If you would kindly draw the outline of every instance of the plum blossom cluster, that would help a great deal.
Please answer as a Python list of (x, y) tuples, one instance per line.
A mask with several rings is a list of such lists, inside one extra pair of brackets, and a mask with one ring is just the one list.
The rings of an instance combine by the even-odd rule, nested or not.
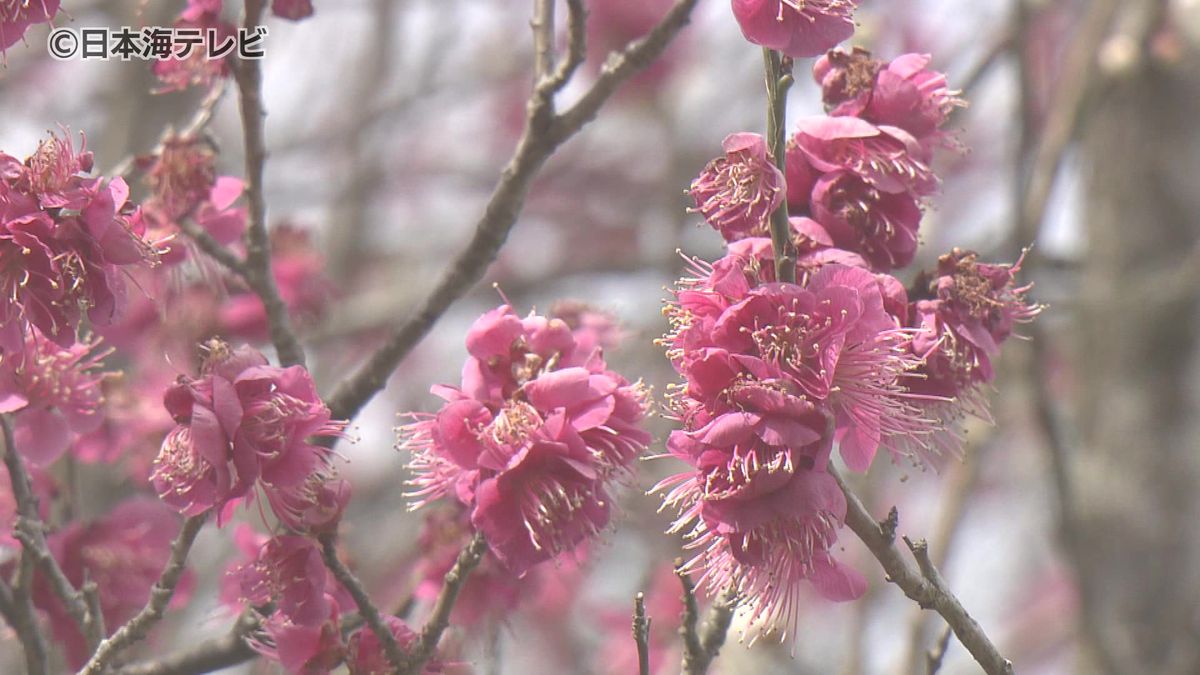
[(399, 428), (400, 445), (412, 451), (413, 491), (417, 506), (450, 495), (469, 508), (471, 525), (486, 537), (490, 550), (511, 573), (520, 576), (536, 564), (572, 549), (608, 524), (612, 507), (609, 484), (623, 475), (651, 439), (640, 425), (648, 409), (644, 389), (607, 368), (602, 351), (605, 339), (612, 331), (574, 311), (568, 320), (532, 314), (522, 319), (506, 304), (481, 316), (466, 334), (468, 357), (463, 369), (461, 387), (435, 386), (432, 391), (447, 402), (436, 414), (412, 414), (413, 421)]
[[(803, 580), (829, 600), (851, 600), (865, 591), (866, 580), (831, 554), (846, 513), (846, 499), (828, 469), (834, 449), (849, 469), (865, 472), (881, 447), (893, 458), (933, 467), (962, 450), (957, 427), (967, 413), (987, 417), (981, 386), (992, 379), (991, 360), (1017, 323), (1029, 321), (1038, 313), (1014, 278), (1019, 266), (981, 264), (974, 253), (955, 250), (910, 289), (889, 273), (913, 262), (923, 202), (940, 184), (930, 165), (935, 148), (953, 144), (942, 129), (952, 109), (962, 104), (940, 73), (928, 69), (929, 56), (911, 53), (884, 64), (859, 51), (826, 53), (813, 68), (829, 114), (800, 119), (786, 149), (785, 170), (781, 173), (764, 140), (755, 134), (731, 134), (724, 143), (725, 155), (710, 162), (691, 188), (696, 208), (727, 241), (727, 254), (712, 265), (692, 259), (693, 276), (683, 279), (666, 311), (673, 328), (661, 341), (685, 383), (673, 391), (669, 406), (681, 426), (668, 438), (668, 452), (691, 467), (655, 487), (679, 514), (672, 531), (684, 532), (696, 554), (687, 564), (713, 592), (734, 587), (744, 599), (753, 625), (764, 630), (793, 627)], [(799, 56), (805, 51), (775, 34), (803, 11), (810, 11), (809, 31), (836, 18), (850, 3), (735, 2), (734, 10), (750, 40)], [(776, 276), (776, 256), (770, 239), (771, 213), (787, 208), (790, 242), (796, 250), (795, 283), (781, 283)], [(841, 39), (828, 32), (824, 49)]]
[(269, 365), (264, 355), (249, 347), (232, 348), (220, 340), (212, 340), (199, 379), (182, 376), (164, 395), (164, 404), (177, 424), (167, 435), (154, 462), (151, 480), (161, 499), (180, 513), (191, 516), (215, 509), (220, 524), (226, 521), (233, 507), (260, 492), (279, 521), (293, 532), (319, 534), (334, 529), (349, 498), (349, 484), (335, 474), (332, 451), (313, 442), (316, 438), (340, 438), (346, 423), (332, 420), (330, 412), (319, 397), (309, 373), (301, 366), (282, 368)]
[(76, 341), (76, 329), (85, 317), (92, 325), (103, 326), (118, 320), (125, 304), (126, 288), (125, 277), (132, 269), (153, 265), (157, 256), (156, 248), (144, 238), (145, 226), (140, 209), (129, 200), (129, 187), (122, 178), (87, 177), (93, 166), (92, 154), (84, 149), (76, 151), (69, 136), (50, 136), (24, 162), (0, 152), (0, 351), (21, 352), (29, 325), (64, 348)]
[[(251, 638), (250, 646), (265, 657), (280, 664), (289, 673), (329, 673), (344, 664), (353, 675), (372, 675), (391, 671), (381, 642), (369, 627), (361, 626), (344, 637), (342, 629), (342, 608), (354, 607), (353, 600), (345, 590), (326, 570), (319, 547), (310, 536), (282, 535), (268, 538), (245, 526), (237, 530), (235, 538), (245, 560), (229, 569), (223, 596), (228, 605), (239, 610), (245, 602), (260, 607), (273, 602), (275, 609)], [(410, 648), (418, 636), (404, 622), (394, 616), (384, 619), (402, 649)], [(436, 658), (425, 665), (423, 673), (441, 672), (441, 664)]]

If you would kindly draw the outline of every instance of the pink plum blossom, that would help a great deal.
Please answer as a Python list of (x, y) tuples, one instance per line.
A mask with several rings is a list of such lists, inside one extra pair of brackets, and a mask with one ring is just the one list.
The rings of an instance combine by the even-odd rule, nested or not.
[(164, 404), (178, 425), (167, 435), (154, 465), (152, 481), (161, 499), (185, 515), (195, 515), (215, 507), (219, 510), (247, 496), (255, 486), (260, 487), (273, 507), (285, 506), (274, 513), (290, 527), (304, 529), (329, 527), (336, 519), (344, 502), (345, 486), (326, 484), (334, 480), (329, 450), (310, 441), (313, 437), (339, 437), (345, 424), (331, 420), (329, 410), (317, 395), (314, 383), (304, 367), (273, 368), (261, 354), (248, 347), (233, 349), (223, 342), (213, 341), (199, 379), (183, 377), (164, 394)]
[(572, 548), (607, 525), (611, 506), (607, 483), (623, 473), (650, 440), (641, 425), (647, 406), (641, 387), (608, 370), (599, 347), (583, 349), (566, 321), (534, 315), (521, 319), (506, 304), (479, 317), (466, 336), (469, 358), (463, 369), (462, 389), (440, 386), (432, 390), (447, 402), (437, 414), (415, 414), (413, 422), (399, 428), (401, 445), (412, 450), (413, 488), (419, 505), (450, 494), (471, 509), (471, 524), (485, 535), (491, 550), (514, 574), (522, 575), (534, 565)]
[(0, 57), (4, 55), (5, 50), (20, 41), (29, 27), (34, 24), (52, 21), (60, 8), (60, 0), (25, 0), (14, 2), (7, 2), (0, 6)]
[(691, 186), (690, 194), (696, 205), (696, 210), (703, 214), (708, 223), (718, 230), (728, 242), (751, 236), (767, 236), (771, 213), (783, 202), (785, 191), (783, 173), (777, 168), (769, 154), (765, 139), (758, 134), (737, 133), (727, 136), (723, 143), (725, 156), (712, 160)]
[(732, 10), (746, 39), (755, 44), (779, 51), (791, 57), (810, 57), (819, 55), (851, 36), (854, 31), (853, 13), (857, 6), (857, 0), (732, 0)]

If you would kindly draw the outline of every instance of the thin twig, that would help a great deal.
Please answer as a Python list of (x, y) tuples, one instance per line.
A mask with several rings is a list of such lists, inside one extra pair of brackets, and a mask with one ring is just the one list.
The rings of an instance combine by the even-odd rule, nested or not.
[(253, 610), (248, 610), (243, 613), (230, 631), (221, 637), (204, 641), (194, 646), (164, 656), (157, 659), (129, 665), (119, 670), (117, 675), (190, 675), (215, 671), (231, 667), (254, 658), (258, 654), (248, 644), (246, 637), (261, 624), (261, 616)]
[(41, 521), (38, 500), (32, 489), (31, 481), (14, 443), (11, 418), (8, 414), (0, 417), (4, 441), (4, 462), (8, 471), (14, 497), (17, 503), (18, 516), (13, 534), (46, 577), (52, 589), (65, 605), (67, 611), (85, 638), (89, 650), (94, 650), (103, 638), (82, 593), (78, 591), (67, 577), (52, 554), (45, 536), (45, 524)]
[(947, 625), (933, 648), (927, 651), (926, 656), (926, 669), (927, 675), (935, 675), (939, 671), (941, 667), (948, 649), (949, 643), (952, 633), (951, 627)]
[[(787, 93), (793, 81), (791, 59), (772, 49), (764, 48), (763, 53), (767, 98), (767, 140), (773, 160), (780, 171), (785, 171), (786, 151), (786, 121)], [(795, 282), (795, 264), (796, 256), (791, 238), (786, 199), (770, 215), (770, 233), (775, 259), (776, 280), (791, 283)]]
[[(262, 101), (262, 76), (259, 59), (244, 59), (235, 61), (234, 74), (238, 86), (239, 102), (244, 142), (248, 221), (245, 236), (246, 251), (247, 281), (264, 305), (270, 330), (270, 336), (283, 366), (305, 365), (304, 351), (291, 327), (286, 305), (280, 296), (271, 266), (271, 254), (266, 222), (266, 205), (264, 191), (264, 175), (267, 152), (265, 147), (264, 124), (265, 113)], [(246, 0), (242, 26), (251, 33), (261, 24), (265, 0)]]
[(209, 233), (193, 221), (187, 218), (182, 218), (178, 224), (179, 228), (190, 238), (194, 241), (199, 249), (229, 270), (243, 279), (249, 281), (250, 272), (245, 262), (231, 250), (219, 242)]
[(18, 565), (17, 578), (12, 590), (13, 619), (12, 624), (21, 642), (25, 657), (27, 671), (31, 675), (43, 675), (48, 672), (48, 658), (45, 640), (37, 620), (37, 615), (32, 603), (33, 558), (28, 552), (22, 550)]
[(101, 644), (81, 671), (79, 675), (96, 675), (105, 671), (112, 659), (124, 649), (145, 638), (152, 627), (162, 619), (186, 567), (186, 561), (195, 540), (207, 518), (207, 512), (185, 519), (178, 535), (171, 545), (171, 555), (158, 580), (153, 586), (147, 603), (135, 616)]
[(85, 569), (85, 580), (81, 588), (82, 593), (89, 610), (91, 616), (97, 625), (96, 631), (102, 638), (106, 638), (108, 634), (104, 619), (99, 591), (99, 587), (94, 580), (90, 579), (87, 571)]
[(847, 504), (846, 523), (864, 543), (873, 555), (882, 565), (889, 581), (897, 585), (906, 595), (924, 609), (932, 609), (938, 612), (953, 629), (955, 634), (988, 675), (1010, 675), (1014, 672), (1011, 662), (1004, 658), (976, 621), (972, 618), (959, 601), (949, 590), (929, 557), (927, 547), (923, 541), (915, 544), (905, 538), (920, 569), (915, 569), (901, 556), (892, 539), (872, 517), (858, 498), (848, 487), (838, 471), (830, 465), (829, 472), (837, 481), (846, 498)]
[(482, 533), (476, 533), (472, 539), (460, 553), (451, 569), (447, 573), (433, 609), (417, 640), (409, 652), (408, 656), (400, 675), (417, 675), (434, 653), (444, 631), (448, 627), (451, 613), (459, 595), (470, 573), (477, 567), (488, 550), (487, 543)]
[(639, 669), (639, 675), (650, 675), (649, 631), (651, 619), (646, 616), (644, 593), (638, 592), (635, 597), (635, 602), (632, 626), (632, 634), (637, 648)]
[(705, 675), (724, 643), (737, 603), (736, 591), (732, 588), (726, 590), (714, 600), (702, 628), (698, 626), (699, 618), (698, 604), (695, 595), (695, 587), (689, 575), (682, 570), (683, 560), (676, 559), (675, 570), (682, 586), (684, 607), (681, 624), (680, 633), (684, 644), (682, 670), (686, 675)]
[[(531, 183), (549, 156), (587, 124), (619, 86), (658, 57), (688, 22), (692, 11), (699, 0), (677, 0), (673, 7), (647, 35), (610, 55), (593, 84), (571, 108), (558, 115), (553, 114), (552, 96), (567, 83), (552, 78), (536, 88), (530, 100), (525, 128), (513, 157), (504, 169), (470, 241), (451, 263), (430, 293), (382, 346), (351, 376), (337, 387), (329, 402), (335, 418), (350, 419), (381, 389), (400, 362), (452, 304), (482, 278), (505, 242), (522, 208)], [(571, 64), (573, 60), (569, 58), (562, 63)]]
[(336, 536), (327, 535), (320, 538), (323, 558), (326, 566), (351, 596), (357, 605), (360, 615), (379, 640), (390, 665), (398, 669), (405, 658), (392, 631), (383, 619), (378, 609), (371, 601), (363, 585), (357, 578), (339, 559), (336, 547)]
[(530, 23), (532, 29), (535, 55), (534, 60), (534, 80), (535, 84), (549, 76), (553, 67), (554, 55), (555, 30), (554, 21), (556, 0), (535, 0), (534, 7), (534, 16)]

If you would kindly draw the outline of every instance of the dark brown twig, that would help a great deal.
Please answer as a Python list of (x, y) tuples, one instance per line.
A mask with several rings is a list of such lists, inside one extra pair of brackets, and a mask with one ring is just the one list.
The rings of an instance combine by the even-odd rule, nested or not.
[(390, 665), (398, 669), (405, 658), (392, 631), (383, 619), (380, 612), (370, 599), (363, 585), (351, 571), (340, 561), (336, 547), (336, 536), (327, 535), (320, 538), (323, 559), (326, 566), (352, 597), (359, 610), (360, 615), (379, 640)]
[(683, 592), (684, 610), (682, 616), (680, 632), (684, 644), (682, 670), (687, 675), (705, 675), (723, 645), (736, 608), (737, 596), (735, 589), (728, 589), (716, 598), (710, 608), (703, 627), (699, 627), (699, 609), (695, 594), (695, 587), (690, 577), (682, 568), (683, 560), (676, 560), (676, 574), (680, 580)]
[[(259, 59), (243, 59), (235, 62), (234, 75), (238, 86), (239, 102), (244, 142), (248, 222), (245, 237), (246, 252), (247, 282), (262, 301), (267, 315), (271, 338), (282, 366), (305, 365), (304, 351), (291, 327), (286, 305), (279, 294), (271, 266), (270, 244), (266, 221), (266, 205), (264, 191), (264, 178), (266, 155), (264, 124), (265, 113), (262, 101), (262, 76)], [(261, 24), (265, 0), (246, 0), (242, 26), (252, 33)]]
[(903, 558), (892, 540), (872, 517), (855, 494), (848, 487), (838, 471), (830, 465), (829, 473), (836, 479), (846, 498), (847, 504), (846, 523), (864, 543), (885, 570), (888, 580), (896, 585), (911, 599), (924, 609), (933, 609), (945, 619), (959, 639), (988, 675), (1010, 675), (1014, 672), (1011, 662), (1004, 658), (983, 630), (948, 589), (944, 581), (931, 561), (924, 541), (913, 543), (905, 539), (920, 569), (915, 569)]
[(639, 675), (650, 675), (649, 631), (651, 619), (646, 616), (644, 593), (640, 592), (636, 594), (632, 627), (632, 634), (637, 648), (639, 668)]
[(37, 615), (32, 603), (33, 557), (23, 550), (18, 565), (17, 577), (12, 590), (12, 625), (21, 642), (25, 657), (27, 671), (31, 675), (43, 675), (48, 672), (48, 658), (45, 640), (37, 621)]
[[(530, 98), (525, 128), (514, 154), (502, 173), (468, 244), (453, 260), (430, 293), (377, 351), (351, 376), (337, 387), (328, 401), (336, 419), (351, 419), (378, 392), (401, 361), (451, 305), (481, 279), (505, 242), (522, 208), (531, 183), (549, 156), (587, 124), (619, 86), (658, 57), (688, 22), (692, 11), (699, 0), (677, 0), (673, 7), (647, 35), (610, 55), (593, 84), (570, 109), (556, 115), (553, 109), (553, 97), (568, 81), (571, 70), (566, 71), (561, 81), (556, 77), (541, 81)], [(569, 4), (578, 17), (582, 4)], [(575, 60), (567, 56), (562, 65), (570, 66)]]
[(489, 548), (482, 533), (476, 533), (472, 539), (460, 553), (451, 569), (446, 574), (442, 588), (436, 600), (432, 611), (416, 642), (410, 651), (400, 675), (417, 675), (434, 653), (443, 633), (448, 626), (452, 610), (469, 575), (479, 564)]
[(120, 628), (109, 638), (102, 641), (91, 658), (80, 671), (80, 675), (96, 675), (104, 672), (112, 659), (124, 649), (145, 638), (153, 626), (162, 619), (186, 567), (186, 561), (192, 546), (207, 517), (207, 513), (185, 519), (177, 538), (172, 542), (170, 558), (159, 578), (152, 588), (148, 602), (137, 615)]

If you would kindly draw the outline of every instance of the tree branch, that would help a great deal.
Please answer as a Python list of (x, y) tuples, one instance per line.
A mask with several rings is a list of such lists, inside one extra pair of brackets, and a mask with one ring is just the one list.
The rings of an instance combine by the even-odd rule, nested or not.
[(446, 574), (443, 586), (437, 598), (433, 609), (415, 644), (410, 651), (403, 667), (400, 671), (401, 675), (417, 675), (434, 653), (443, 633), (448, 626), (453, 607), (470, 573), (477, 567), (488, 550), (487, 543), (482, 533), (477, 532), (472, 539), (460, 553), (453, 566)]
[(186, 567), (186, 561), (192, 546), (207, 517), (205, 513), (185, 519), (178, 535), (171, 546), (171, 555), (163, 571), (151, 590), (150, 597), (141, 611), (107, 639), (102, 641), (91, 658), (80, 671), (80, 675), (96, 675), (105, 671), (112, 659), (124, 649), (145, 638), (153, 626), (161, 620)]
[(635, 595), (635, 605), (632, 626), (632, 634), (637, 648), (639, 669), (638, 670), (639, 675), (650, 675), (649, 632), (651, 619), (646, 616), (644, 593), (640, 592)]
[[(764, 48), (763, 54), (767, 96), (767, 140), (773, 160), (781, 172), (785, 171), (786, 149), (786, 120), (787, 92), (793, 82), (791, 58), (783, 56), (775, 50)], [(782, 282), (794, 283), (796, 256), (791, 238), (787, 203), (785, 198), (770, 216), (770, 235), (774, 252), (776, 279)]]
[(325, 565), (353, 598), (359, 610), (360, 615), (371, 630), (375, 633), (381, 644), (390, 665), (398, 669), (403, 662), (404, 657), (392, 631), (370, 599), (363, 585), (351, 571), (341, 563), (336, 548), (336, 537), (332, 535), (325, 535), (319, 538)]
[(61, 599), (67, 611), (85, 638), (89, 651), (94, 650), (103, 638), (84, 597), (66, 576), (50, 551), (45, 535), (45, 524), (41, 521), (38, 500), (32, 489), (30, 479), (15, 445), (10, 415), (1, 415), (0, 420), (4, 441), (4, 462), (8, 471), (18, 514), (13, 534), (21, 543), (24, 550), (46, 577), (55, 594)]
[(192, 647), (153, 660), (126, 666), (118, 671), (118, 675), (191, 675), (225, 669), (252, 659), (258, 654), (247, 644), (246, 637), (260, 625), (261, 617), (252, 610), (246, 610), (239, 618), (232, 629), (226, 635), (202, 642)]
[(18, 636), (24, 650), (27, 671), (31, 675), (43, 675), (48, 672), (48, 658), (44, 637), (38, 624), (36, 611), (32, 603), (33, 558), (26, 552), (21, 551), (16, 581), (12, 590), (12, 625)]
[(906, 595), (924, 609), (933, 609), (945, 619), (959, 639), (988, 675), (1013, 675), (1012, 663), (1004, 658), (978, 624), (949, 590), (929, 557), (927, 546), (924, 541), (913, 543), (904, 537), (920, 569), (915, 569), (902, 557), (894, 545), (893, 536), (874, 520), (834, 467), (830, 466), (828, 470), (838, 483), (846, 498), (847, 504), (846, 523), (864, 543), (885, 570), (888, 580), (900, 587)]
[[(262, 102), (262, 75), (258, 59), (235, 60), (233, 71), (238, 86), (239, 102), (245, 150), (246, 194), (248, 205), (248, 222), (245, 236), (246, 252), (247, 282), (263, 302), (267, 316), (271, 338), (282, 366), (305, 365), (304, 351), (291, 328), (287, 308), (279, 294), (271, 266), (271, 254), (266, 222), (266, 206), (264, 192), (264, 170), (267, 153), (264, 136), (264, 110)], [(251, 32), (261, 23), (265, 0), (246, 0), (242, 27)]]
[(723, 645), (736, 608), (737, 600), (736, 590), (732, 588), (726, 590), (713, 601), (702, 629), (698, 628), (699, 614), (698, 604), (695, 595), (695, 587), (689, 576), (682, 570), (683, 560), (675, 560), (676, 574), (680, 580), (683, 591), (684, 608), (680, 631), (684, 644), (682, 670), (687, 675), (705, 675)]
[[(658, 57), (688, 22), (692, 11), (699, 0), (679, 0), (650, 33), (610, 56), (593, 85), (570, 109), (558, 115), (553, 114), (552, 97), (565, 83), (552, 78), (536, 88), (528, 103), (526, 126), (513, 156), (503, 171), (469, 242), (443, 273), (436, 286), (392, 335), (355, 373), (337, 387), (329, 401), (334, 418), (352, 419), (371, 397), (385, 386), (387, 379), (406, 355), (427, 333), (448, 307), (482, 278), (505, 242), (522, 208), (531, 183), (551, 154), (586, 125), (619, 86)], [(570, 64), (573, 60), (569, 57), (562, 63)], [(581, 6), (573, 10), (578, 17)]]

